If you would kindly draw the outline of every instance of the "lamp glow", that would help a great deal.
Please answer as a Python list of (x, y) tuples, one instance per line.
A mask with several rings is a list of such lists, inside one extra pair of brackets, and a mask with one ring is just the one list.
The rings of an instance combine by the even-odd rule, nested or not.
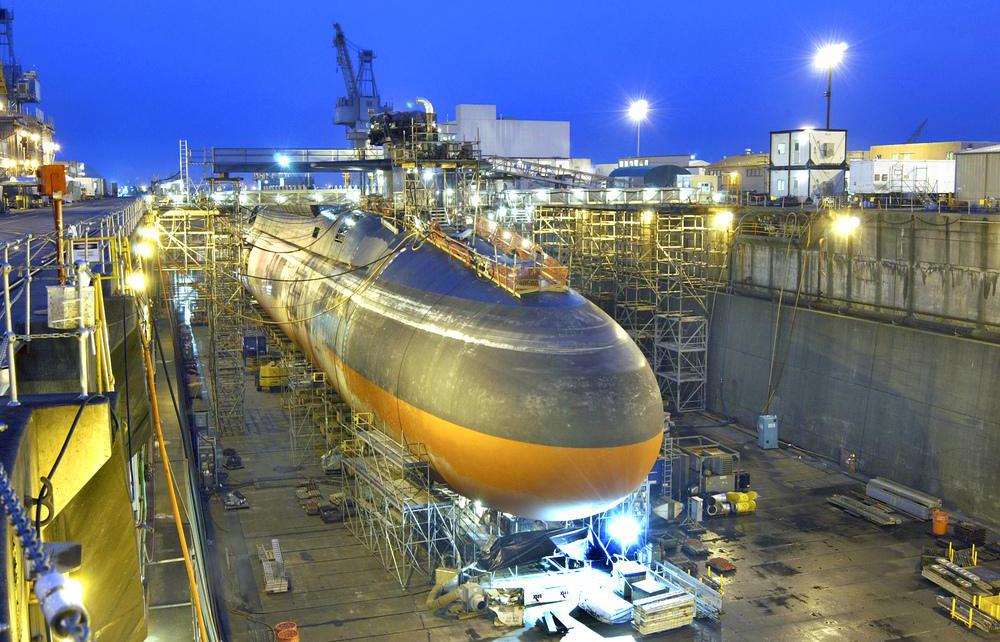
[(135, 244), (133, 248), (134, 253), (141, 258), (148, 259), (153, 255), (153, 248), (151, 244), (147, 242), (143, 241)]
[(273, 157), (279, 167), (284, 168), (288, 168), (291, 164), (291, 160), (286, 154), (278, 153)]
[(634, 122), (640, 122), (646, 120), (650, 109), (648, 101), (644, 99), (639, 99), (630, 103), (628, 110), (628, 118)]
[(146, 282), (145, 275), (140, 271), (136, 271), (126, 275), (125, 282), (126, 286), (133, 291), (140, 292), (144, 291), (146, 287)]
[(623, 552), (627, 551), (630, 547), (638, 543), (641, 532), (641, 526), (637, 519), (630, 514), (621, 514), (611, 519), (607, 529), (607, 533), (615, 543), (619, 545)]
[(849, 215), (842, 215), (834, 218), (831, 224), (831, 228), (836, 235), (847, 238), (852, 235), (860, 226), (861, 222), (859, 216)]
[(842, 62), (848, 46), (845, 42), (828, 44), (819, 48), (816, 53), (813, 61), (816, 68), (822, 70), (827, 70), (835, 68)]
[(716, 230), (723, 231), (729, 230), (734, 219), (734, 214), (730, 211), (722, 211), (714, 214), (711, 220), (711, 227)]

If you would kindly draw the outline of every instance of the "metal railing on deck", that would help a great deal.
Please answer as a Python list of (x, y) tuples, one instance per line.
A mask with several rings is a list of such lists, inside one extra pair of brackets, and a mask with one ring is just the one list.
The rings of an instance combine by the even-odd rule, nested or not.
[(480, 276), (489, 280), (517, 297), (527, 293), (546, 291), (563, 291), (567, 289), (569, 270), (544, 252), (540, 246), (510, 230), (502, 227), (495, 222), (476, 217), (473, 224), (474, 235), (488, 242), (495, 250), (492, 256), (476, 250), (474, 246), (449, 236), (436, 224), (431, 224), (428, 236), (429, 242), (476, 272)]
[[(8, 405), (19, 405), (16, 353), (20, 346), (35, 340), (76, 338), (79, 346), (80, 392), (83, 397), (95, 388), (99, 392), (109, 391), (115, 385), (111, 375), (110, 352), (101, 282), (110, 279), (116, 291), (124, 291), (131, 266), (129, 239), (145, 212), (145, 201), (135, 200), (118, 209), (66, 227), (63, 234), (65, 255), (60, 262), (56, 255), (57, 241), (55, 232), (39, 235), (27, 234), (2, 244), (2, 287), (4, 327), (3, 344), (5, 351), (0, 360), (6, 362)], [(68, 283), (59, 293), (65, 297), (75, 288), (75, 293), (65, 299), (69, 313), (55, 329), (64, 331), (32, 331), (32, 282), (48, 281), (50, 285), (59, 285), (59, 272), (66, 274)], [(14, 316), (23, 300), (23, 332), (15, 333)], [(89, 381), (90, 358), (95, 358), (96, 381)], [(49, 319), (50, 328), (55, 320)]]

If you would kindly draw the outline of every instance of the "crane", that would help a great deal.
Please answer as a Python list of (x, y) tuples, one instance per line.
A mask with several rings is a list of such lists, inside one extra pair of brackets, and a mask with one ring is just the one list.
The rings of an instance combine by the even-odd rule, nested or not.
[(904, 144), (908, 144), (916, 142), (928, 122), (926, 117), (919, 125), (916, 129), (905, 142)]
[[(339, 23), (334, 23), (335, 35), (333, 42), (336, 49), (338, 66), (344, 78), (346, 95), (337, 99), (334, 123), (347, 127), (347, 137), (357, 149), (366, 147), (371, 114), (391, 109), (389, 105), (382, 104), (376, 84), (373, 67), (374, 51), (370, 49), (362, 49), (355, 46), (347, 40)], [(354, 48), (357, 55), (357, 72), (355, 70), (349, 45)]]

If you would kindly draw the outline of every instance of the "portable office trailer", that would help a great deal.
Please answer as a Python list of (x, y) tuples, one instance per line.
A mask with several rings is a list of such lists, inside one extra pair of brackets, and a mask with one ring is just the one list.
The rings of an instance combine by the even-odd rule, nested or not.
[(849, 193), (866, 195), (895, 194), (952, 194), (955, 190), (955, 160), (901, 160), (873, 159), (850, 161)]

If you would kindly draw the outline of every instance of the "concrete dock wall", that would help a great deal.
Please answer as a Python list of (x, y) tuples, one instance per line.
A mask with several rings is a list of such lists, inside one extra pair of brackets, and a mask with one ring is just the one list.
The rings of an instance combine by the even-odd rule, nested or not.
[[(769, 300), (737, 295), (720, 295), (716, 298), (709, 343), (708, 408), (751, 427), (767, 401), (769, 370), (776, 385), (769, 411), (779, 416), (781, 439), (837, 461), (854, 454), (858, 471), (868, 475), (882, 475), (943, 498), (946, 503), (996, 523), (1000, 521), (1000, 392), (1000, 346), (943, 334), (804, 309), (794, 313), (788, 304), (781, 309), (776, 342), (773, 337), (780, 308)], [(776, 353), (773, 369), (770, 365), (773, 346)]]

